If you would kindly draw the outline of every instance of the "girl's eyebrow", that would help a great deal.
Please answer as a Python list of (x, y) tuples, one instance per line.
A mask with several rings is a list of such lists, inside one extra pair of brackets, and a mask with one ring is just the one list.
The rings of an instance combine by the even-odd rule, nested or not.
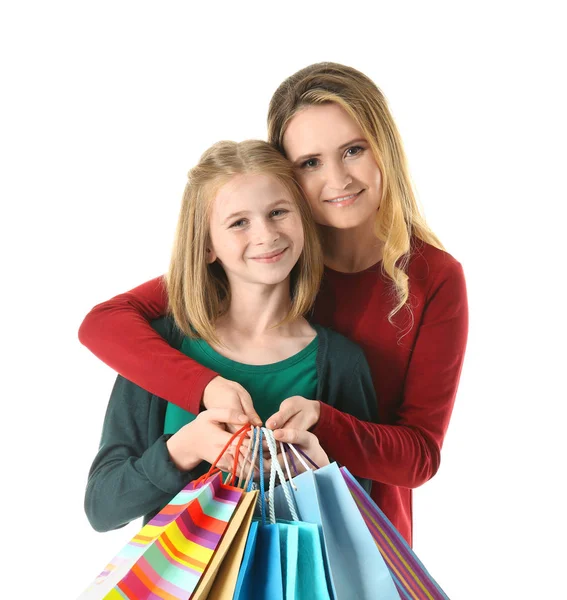
[[(364, 138), (357, 138), (345, 143), (338, 147), (338, 150), (342, 150), (352, 145), (359, 143), (365, 143), (368, 141)], [(302, 162), (310, 158), (316, 158), (321, 156), (321, 153), (314, 153), (310, 154), (304, 154), (293, 161), (294, 165), (295, 164)]]
[[(251, 211), (243, 209), (245, 210), (235, 211), (237, 212), (232, 213), (224, 219), (222, 223), (224, 224), (233, 219), (239, 217), (243, 216), (251, 212)], [(290, 203), (289, 199), (281, 198), (271, 203), (266, 207), (268, 211), (276, 206), (284, 204), (289, 205)]]

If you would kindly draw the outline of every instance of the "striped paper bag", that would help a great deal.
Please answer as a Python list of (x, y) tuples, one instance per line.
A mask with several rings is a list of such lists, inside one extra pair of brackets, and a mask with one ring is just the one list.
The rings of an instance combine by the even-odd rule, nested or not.
[(245, 490), (223, 484), (220, 472), (195, 488), (193, 482), (184, 489), (134, 536), (81, 596), (77, 600), (141, 600), (159, 598), (167, 598), (171, 600), (186, 600), (191, 597), (213, 556)]
[(345, 466), (340, 470), (372, 536), (386, 563), (402, 600), (450, 600), (426, 569), (404, 539), (395, 528), (386, 516), (355, 479)]

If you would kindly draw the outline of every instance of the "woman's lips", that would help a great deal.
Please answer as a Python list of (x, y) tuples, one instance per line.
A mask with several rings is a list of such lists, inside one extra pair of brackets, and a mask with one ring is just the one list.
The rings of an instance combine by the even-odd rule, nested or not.
[(326, 200), (323, 202), (335, 207), (346, 207), (352, 205), (357, 199), (364, 190), (360, 190), (362, 191), (356, 193), (339, 197), (332, 199)]

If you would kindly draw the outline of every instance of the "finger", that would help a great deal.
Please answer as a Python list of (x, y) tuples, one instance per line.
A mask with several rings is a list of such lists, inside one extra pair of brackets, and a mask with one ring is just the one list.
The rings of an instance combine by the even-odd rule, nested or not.
[(206, 418), (213, 422), (222, 424), (237, 425), (241, 426), (249, 421), (246, 415), (236, 409), (230, 408), (211, 408), (201, 413), (202, 418)]
[(274, 430), (274, 436), (276, 440), (286, 443), (289, 443), (307, 448), (312, 444), (314, 435), (309, 432), (302, 430), (289, 427)]
[(276, 429), (285, 427), (290, 420), (300, 412), (296, 406), (289, 405), (284, 407), (280, 407), (280, 410), (267, 420), (266, 426), (270, 429), (274, 430)]
[(239, 395), (241, 406), (244, 413), (248, 419), (249, 422), (257, 426), (261, 426), (262, 422), (254, 407), (252, 399), (249, 393), (243, 388)]

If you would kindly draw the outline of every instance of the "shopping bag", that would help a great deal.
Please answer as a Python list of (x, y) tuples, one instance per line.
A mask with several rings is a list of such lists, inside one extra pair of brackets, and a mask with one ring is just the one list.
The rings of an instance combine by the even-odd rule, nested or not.
[(449, 600), (447, 596), (426, 569), (404, 539), (395, 528), (383, 512), (373, 501), (351, 474), (346, 467), (341, 467), (340, 471), (376, 544), (385, 560), (402, 600)]
[[(275, 474), (277, 470), (281, 485), (288, 485), (276, 458), (275, 442), (271, 431), (263, 429), (272, 459), (272, 468), (268, 493), (264, 494), (264, 482), (261, 453), (260, 451), (260, 496), (259, 509), (250, 530), (244, 559), (242, 563), (234, 600), (331, 600), (326, 578), (319, 529), (316, 525), (300, 522), (297, 517), (290, 490), (284, 496), (290, 520), (282, 520), (276, 517), (274, 500)], [(262, 435), (258, 435), (258, 442), (261, 447)]]
[[(384, 560), (368, 529), (336, 463), (333, 463), (314, 471), (309, 470), (293, 478), (293, 494), (300, 520), (318, 525), (320, 529), (328, 585), (337, 600), (350, 600), (354, 597), (358, 600), (398, 600), (400, 596)], [(275, 501), (276, 511), (283, 515), (286, 514), (286, 503), (281, 488), (275, 488)]]
[[(187, 600), (195, 591), (205, 571), (209, 567), (239, 503), (245, 494), (245, 490), (223, 483), (221, 474), (214, 471), (215, 463), (204, 478), (190, 483), (180, 492), (148, 523), (134, 536), (79, 598), (78, 600), (123, 600), (127, 598), (134, 600), (161, 598)], [(246, 435), (244, 426), (233, 438), (240, 434)], [(227, 448), (228, 443), (217, 461)]]
[(330, 600), (332, 597), (327, 584), (322, 547), (318, 526), (313, 524), (299, 521), (295, 522), (287, 522), (278, 520), (278, 526), (280, 530), (280, 539), (282, 543), (282, 563), (285, 576), (284, 587), (284, 596), (286, 600)]
[(245, 544), (241, 543), (241, 549), (239, 553), (239, 539), (243, 538), (245, 540), (249, 530), (258, 493), (256, 490), (244, 493), (212, 558), (202, 578), (191, 596), (191, 600), (205, 600), (209, 597), (215, 600), (219, 600), (224, 597), (228, 600), (232, 600), (238, 572)]

